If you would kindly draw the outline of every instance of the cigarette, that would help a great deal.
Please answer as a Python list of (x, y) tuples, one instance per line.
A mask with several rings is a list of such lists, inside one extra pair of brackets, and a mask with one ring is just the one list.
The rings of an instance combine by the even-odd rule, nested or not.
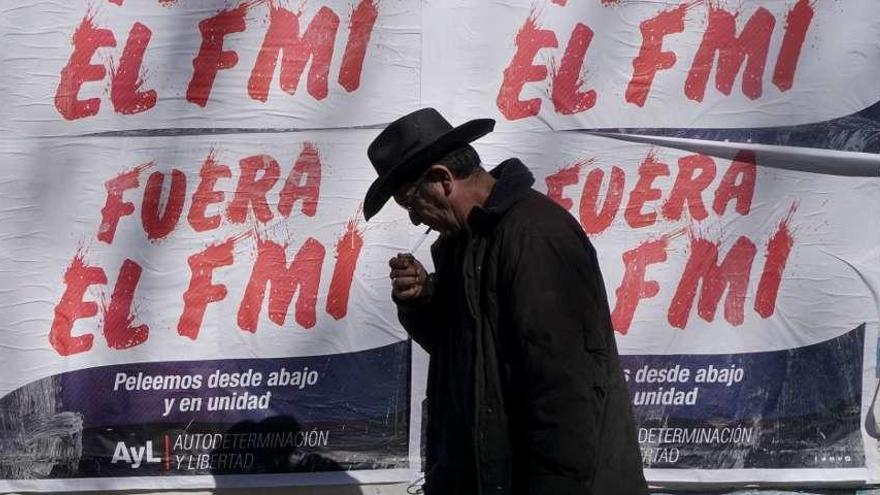
[(414, 246), (410, 249), (409, 253), (414, 254), (428, 238), (430, 234), (432, 229), (429, 227), (420, 237)]

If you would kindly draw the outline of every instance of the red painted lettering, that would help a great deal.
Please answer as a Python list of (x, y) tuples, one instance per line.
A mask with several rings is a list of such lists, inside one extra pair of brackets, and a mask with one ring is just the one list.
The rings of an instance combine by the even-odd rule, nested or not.
[(537, 28), (535, 14), (532, 14), (516, 35), (515, 42), (517, 49), (510, 63), (504, 71), (503, 80), (495, 104), (507, 120), (515, 120), (539, 114), (542, 101), (538, 98), (521, 101), (518, 96), (527, 82), (543, 81), (547, 76), (547, 67), (543, 65), (533, 65), (532, 61), (540, 49), (550, 47), (556, 48), (558, 44), (554, 31)]
[(112, 295), (104, 316), (104, 328), (103, 332), (108, 346), (113, 349), (127, 349), (141, 344), (147, 340), (149, 333), (149, 329), (147, 325), (132, 326), (135, 316), (131, 313), (134, 293), (142, 272), (141, 265), (127, 258), (123, 263)]
[(377, 0), (361, 0), (351, 15), (350, 22), (349, 36), (343, 56), (338, 76), (338, 82), (347, 92), (352, 92), (359, 87), (366, 51), (378, 13)]
[(593, 36), (593, 31), (586, 25), (578, 23), (572, 32), (570, 40), (564, 54), (558, 71), (553, 78), (551, 96), (556, 112), (566, 115), (574, 114), (588, 110), (595, 105), (597, 98), (597, 92), (591, 89), (585, 92), (580, 91), (582, 83), (581, 73), (585, 56)]
[(667, 258), (666, 247), (668, 241), (664, 238), (644, 242), (634, 249), (623, 253), (623, 261), (625, 265), (625, 270), (622, 282), (616, 291), (617, 300), (612, 315), (612, 320), (615, 330), (622, 334), (626, 334), (631, 325), (636, 310), (640, 300), (655, 297), (659, 292), (659, 285), (657, 281), (651, 280), (645, 280), (646, 269), (649, 265), (664, 262)]
[(732, 199), (736, 200), (735, 210), (741, 215), (745, 215), (749, 213), (754, 194), (756, 178), (756, 161), (754, 153), (750, 151), (741, 151), (736, 157), (722, 179), (720, 184), (716, 191), (712, 209), (720, 216), (725, 213), (727, 205)]
[(105, 182), (105, 187), (107, 194), (105, 204), (101, 211), (102, 219), (97, 235), (97, 239), (108, 244), (112, 244), (120, 217), (131, 215), (134, 211), (133, 203), (121, 200), (125, 190), (133, 189), (139, 186), (139, 175), (141, 171), (148, 167), (152, 166), (152, 162), (140, 165)]
[(768, 244), (764, 268), (758, 286), (754, 307), (755, 311), (765, 319), (773, 315), (775, 311), (775, 306), (784, 271), (794, 242), (790, 227), (791, 220), (797, 209), (797, 203), (792, 205), (787, 215), (780, 223), (776, 232), (772, 237)]
[(174, 230), (180, 218), (185, 200), (186, 188), (186, 176), (181, 170), (173, 169), (171, 173), (171, 183), (164, 211), (160, 213), (160, 204), (165, 174), (157, 171), (150, 175), (144, 193), (141, 212), (142, 225), (149, 240), (158, 240), (164, 238)]
[(786, 16), (785, 32), (774, 70), (773, 82), (782, 92), (791, 89), (803, 45), (812, 19), (815, 13), (810, 0), (799, 0)]
[(697, 286), (702, 280), (698, 310), (700, 317), (709, 322), (713, 321), (718, 304), (723, 293), (727, 289), (724, 311), (725, 320), (735, 326), (742, 324), (744, 317), (744, 303), (752, 265), (756, 251), (755, 245), (746, 237), (740, 237), (729, 251), (723, 262), (718, 266), (718, 244), (699, 238), (692, 238), (690, 256), (668, 311), (668, 321), (673, 326), (684, 330), (696, 295)]
[(563, 196), (563, 190), (565, 186), (577, 184), (578, 183), (581, 164), (577, 163), (569, 167), (561, 169), (555, 173), (546, 177), (545, 181), (548, 189), (547, 196), (566, 210), (571, 210), (573, 205), (572, 199)]
[(649, 201), (658, 200), (663, 193), (660, 189), (652, 187), (653, 181), (658, 177), (670, 176), (668, 165), (657, 161), (653, 153), (650, 153), (639, 167), (639, 179), (630, 194), (628, 202), (623, 216), (632, 228), (639, 228), (649, 226), (655, 223), (657, 215), (654, 211), (647, 213), (642, 212), (643, 206)]
[(85, 265), (82, 253), (78, 252), (65, 272), (64, 277), (65, 290), (54, 311), (54, 316), (49, 336), (49, 342), (59, 355), (66, 356), (90, 350), (93, 344), (94, 335), (89, 333), (78, 336), (72, 336), (73, 323), (78, 319), (94, 317), (98, 311), (98, 306), (96, 302), (83, 300), (86, 290), (93, 285), (102, 285), (107, 283), (107, 278), (102, 268)]
[(274, 74), (279, 54), (283, 52), (280, 80), (281, 89), (290, 94), (294, 94), (306, 64), (311, 59), (307, 85), (307, 92), (319, 101), (328, 95), (328, 77), (339, 21), (338, 15), (325, 6), (318, 11), (301, 38), (299, 36), (299, 15), (282, 8), (273, 6), (270, 13), (270, 24), (250, 77), (248, 85), (248, 92), (252, 99), (266, 102), (269, 86)]
[[(662, 210), (665, 217), (671, 220), (677, 220), (681, 218), (685, 204), (687, 204), (691, 218), (698, 221), (706, 219), (708, 214), (703, 202), (702, 193), (714, 180), (716, 173), (715, 162), (708, 156), (699, 154), (683, 157), (678, 160), (679, 166), (679, 171), (668, 200), (663, 206)], [(699, 174), (695, 178), (694, 175), (698, 170)]]
[(244, 3), (234, 9), (225, 10), (210, 18), (202, 20), (199, 24), (202, 40), (199, 52), (193, 60), (193, 75), (188, 86), (186, 95), (187, 101), (205, 108), (216, 77), (219, 71), (231, 68), (238, 62), (238, 54), (234, 51), (223, 51), (223, 44), (224, 38), (231, 33), (243, 32), (246, 28), (245, 19), (248, 4)]
[[(265, 223), (271, 220), (273, 215), (267, 204), (266, 195), (279, 179), (280, 173), (279, 164), (269, 155), (255, 155), (240, 160), (241, 173), (234, 197), (227, 210), (227, 215), (230, 222), (237, 224), (244, 223), (249, 207), (253, 210), (255, 219), (259, 222)], [(261, 172), (261, 177), (257, 180), (256, 175)]]
[(178, 323), (178, 333), (193, 340), (197, 339), (208, 303), (216, 302), (225, 298), (227, 294), (227, 287), (222, 284), (214, 284), (212, 280), (213, 271), (220, 267), (232, 265), (233, 261), (233, 251), (235, 239), (233, 238), (219, 244), (211, 245), (201, 252), (188, 257), (188, 262), (191, 272), (191, 277), (189, 285), (183, 296), (184, 305), (182, 314)]
[(683, 4), (677, 8), (662, 12), (655, 17), (642, 22), (640, 28), (643, 40), (638, 56), (632, 62), (634, 71), (625, 94), (626, 101), (643, 107), (645, 103), (657, 71), (671, 68), (677, 60), (676, 55), (670, 51), (662, 51), (663, 38), (667, 35), (684, 32), (684, 18), (687, 6)]
[(621, 203), (625, 184), (625, 172), (620, 168), (615, 166), (611, 169), (608, 187), (601, 210), (597, 210), (597, 203), (599, 198), (601, 185), (604, 178), (604, 172), (598, 168), (591, 170), (587, 175), (581, 199), (579, 211), (581, 224), (587, 234), (599, 234), (609, 227), (615, 217)]
[(725, 95), (730, 95), (736, 77), (746, 57), (748, 58), (742, 82), (742, 91), (750, 99), (756, 99), (762, 95), (762, 81), (765, 70), (770, 41), (775, 23), (775, 17), (766, 9), (760, 6), (746, 24), (740, 36), (736, 36), (736, 16), (719, 8), (710, 7), (709, 12), (708, 26), (696, 55), (685, 83), (685, 93), (691, 100), (702, 101), (704, 96), (709, 75), (717, 52), (718, 56), (718, 67), (716, 75), (716, 88)]
[(356, 266), (363, 243), (362, 233), (357, 229), (355, 220), (351, 220), (348, 224), (345, 234), (338, 241), (336, 247), (336, 262), (327, 298), (326, 312), (337, 320), (346, 317), (351, 287)]
[(112, 78), (110, 97), (116, 112), (128, 115), (143, 112), (154, 107), (157, 100), (156, 90), (140, 91), (143, 81), (140, 76), (142, 63), (146, 48), (151, 38), (151, 31), (143, 24), (136, 22), (130, 32), (120, 60), (119, 65)]
[(103, 80), (106, 75), (106, 70), (104, 66), (89, 63), (95, 52), (102, 47), (116, 47), (116, 42), (113, 33), (108, 29), (95, 28), (93, 16), (86, 15), (72, 37), (73, 51), (67, 64), (61, 71), (59, 84), (57, 88), (54, 101), (57, 111), (67, 120), (74, 120), (96, 115), (100, 107), (100, 98), (93, 98), (79, 101), (78, 94), (84, 82)]
[(321, 163), (319, 150), (314, 144), (306, 142), (289, 175), (279, 195), (278, 211), (285, 218), (289, 217), (296, 201), (302, 200), (302, 214), (311, 217), (316, 214), (320, 192), (321, 178)]
[(209, 205), (223, 201), (225, 195), (223, 191), (215, 191), (214, 187), (218, 179), (231, 177), (230, 169), (224, 165), (215, 162), (213, 149), (206, 159), (200, 171), (200, 182), (193, 196), (188, 216), (189, 223), (196, 232), (202, 232), (217, 228), (221, 221), (220, 215), (206, 216), (206, 210)]
[(269, 241), (258, 239), (258, 255), (238, 312), (238, 324), (241, 329), (255, 333), (267, 286), (271, 283), (271, 289), (269, 297), (269, 318), (279, 326), (284, 324), (290, 304), (295, 293), (300, 291), (295, 308), (295, 321), (304, 328), (312, 328), (316, 322), (316, 301), (325, 249), (319, 242), (312, 238), (308, 238), (288, 266), (286, 262), (285, 246)]

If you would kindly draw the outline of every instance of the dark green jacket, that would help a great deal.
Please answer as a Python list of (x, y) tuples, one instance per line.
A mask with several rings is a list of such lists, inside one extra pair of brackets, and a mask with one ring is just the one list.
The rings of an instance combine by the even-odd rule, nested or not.
[[(573, 216), (545, 196), (531, 189), (534, 177), (520, 161), (511, 158), (490, 172), (498, 179), (484, 207), (475, 209), (468, 220), (469, 231), (455, 236), (443, 236), (431, 247), (435, 270), (421, 300), (398, 304), (400, 321), (412, 336), (430, 355), (427, 400), (426, 494), (431, 495), (452, 490), (483, 494), (578, 495), (635, 495), (647, 493), (628, 395), (619, 362), (604, 285), (594, 249)], [(473, 468), (476, 487), (467, 490), (451, 479), (462, 474), (445, 468), (464, 460)]]

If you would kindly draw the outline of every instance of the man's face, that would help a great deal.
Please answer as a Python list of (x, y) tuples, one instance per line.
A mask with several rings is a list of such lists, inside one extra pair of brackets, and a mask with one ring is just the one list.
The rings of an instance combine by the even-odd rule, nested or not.
[(446, 232), (457, 230), (457, 224), (444, 188), (441, 182), (431, 179), (429, 171), (419, 176), (416, 180), (405, 183), (394, 193), (394, 201), (408, 212), (411, 222), (415, 225), (424, 224), (439, 232)]

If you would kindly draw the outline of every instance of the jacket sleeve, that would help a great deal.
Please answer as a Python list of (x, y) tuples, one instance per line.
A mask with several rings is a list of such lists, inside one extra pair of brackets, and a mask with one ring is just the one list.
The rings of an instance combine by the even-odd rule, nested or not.
[(434, 274), (429, 274), (423, 293), (420, 297), (412, 301), (403, 301), (391, 296), (397, 307), (399, 320), (407, 332), (424, 350), (430, 354), (434, 347), (434, 337), (437, 333), (438, 317)]
[(600, 427), (605, 409), (608, 339), (613, 339), (604, 292), (593, 249), (583, 235), (566, 226), (533, 225), (528, 228), (521, 228), (506, 245), (502, 271), (503, 282), (507, 287), (505, 312), (514, 333), (514, 340), (521, 371), (525, 432), (529, 486), (529, 495), (586, 494), (596, 471)]

